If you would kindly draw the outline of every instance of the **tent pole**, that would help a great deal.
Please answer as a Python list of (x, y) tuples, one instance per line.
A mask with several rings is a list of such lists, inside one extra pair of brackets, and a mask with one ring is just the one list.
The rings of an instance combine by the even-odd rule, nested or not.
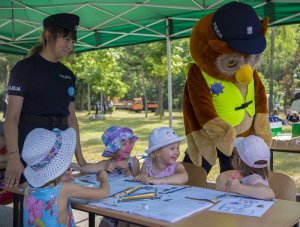
[(171, 30), (170, 21), (167, 17), (166, 22), (166, 36), (167, 54), (167, 67), (168, 85), (168, 100), (169, 118), (169, 127), (172, 127), (172, 83), (171, 66), (171, 47), (170, 32)]

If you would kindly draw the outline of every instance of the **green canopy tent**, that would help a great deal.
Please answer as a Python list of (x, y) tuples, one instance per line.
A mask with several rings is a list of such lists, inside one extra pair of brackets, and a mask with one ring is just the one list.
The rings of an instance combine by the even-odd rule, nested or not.
[[(167, 44), (168, 66), (168, 78), (169, 108), (170, 120), (172, 116), (171, 92), (170, 45), (170, 40), (178, 38), (188, 37), (195, 22), (205, 15), (214, 11), (219, 7), (233, 0), (125, 0), (90, 0), (92, 1), (83, 0), (0, 0), (0, 52), (12, 53), (22, 55), (26, 55), (29, 49), (37, 43), (43, 29), (42, 24), (43, 19), (52, 14), (65, 12), (77, 14), (80, 18), (80, 25), (78, 29), (78, 41), (75, 45), (75, 52), (82, 52), (105, 48), (121, 46), (162, 40), (166, 40)], [(270, 17), (270, 26), (282, 25), (300, 22), (300, 0), (243, 0), (239, 2), (251, 4), (261, 18), (268, 16)]]
[[(42, 30), (42, 20), (49, 15), (56, 13), (67, 12), (77, 14), (80, 18), (80, 25), (78, 29), (78, 41), (76, 44), (75, 52), (81, 52), (104, 48), (128, 45), (132, 44), (157, 41), (166, 39), (167, 35), (170, 39), (177, 38), (188, 37), (195, 22), (205, 15), (216, 10), (219, 7), (231, 1), (228, 0), (136, 0), (93, 0), (91, 1), (81, 0), (0, 0), (0, 52), (5, 52), (25, 55), (30, 48), (37, 42)], [(242, 0), (244, 2), (253, 6), (261, 18), (268, 16), (270, 17), (270, 26), (287, 24), (300, 22), (300, 1), (284, 0)]]

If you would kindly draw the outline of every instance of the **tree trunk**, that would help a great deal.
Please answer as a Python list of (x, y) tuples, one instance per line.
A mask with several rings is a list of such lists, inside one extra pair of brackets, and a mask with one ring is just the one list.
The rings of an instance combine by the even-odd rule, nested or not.
[(142, 78), (143, 82), (142, 85), (144, 96), (145, 104), (144, 102), (145, 114), (146, 119), (148, 116), (148, 103), (147, 94), (145, 86), (145, 81), (144, 76), (142, 73)]
[(90, 91), (90, 83), (88, 83), (87, 86), (87, 103), (88, 115), (92, 114), (91, 113), (91, 106)]
[(270, 73), (269, 90), (269, 104), (268, 109), (269, 107), (269, 114), (273, 109), (274, 105), (273, 101), (274, 91), (273, 93), (274, 79), (273, 69), (274, 61), (274, 52), (275, 34), (275, 29), (273, 26), (271, 29), (271, 41), (270, 64), (269, 73)]
[(160, 116), (160, 118), (161, 120), (164, 115), (163, 97), (163, 84), (161, 81), (159, 84), (158, 82), (159, 97), (159, 101), (158, 110), (157, 112)]

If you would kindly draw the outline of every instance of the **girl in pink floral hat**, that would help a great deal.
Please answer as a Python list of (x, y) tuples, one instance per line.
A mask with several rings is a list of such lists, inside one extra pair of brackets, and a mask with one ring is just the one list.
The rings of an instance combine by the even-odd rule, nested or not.
[(116, 126), (112, 126), (105, 131), (101, 138), (104, 143), (106, 147), (102, 155), (104, 157), (109, 157), (109, 159), (101, 161), (97, 163), (89, 163), (81, 168), (81, 172), (96, 172), (104, 169), (110, 173), (109, 178), (115, 177), (134, 176), (138, 175), (140, 173), (140, 169), (139, 160), (135, 157), (130, 156), (132, 149), (138, 137), (134, 135), (132, 129), (125, 127)]

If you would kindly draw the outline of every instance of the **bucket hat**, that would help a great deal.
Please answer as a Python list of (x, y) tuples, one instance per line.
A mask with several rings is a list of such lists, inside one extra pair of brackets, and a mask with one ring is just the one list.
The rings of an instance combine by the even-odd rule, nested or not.
[(22, 156), (23, 160), (27, 163), (27, 165), (24, 171), (25, 176), (30, 185), (34, 187), (40, 187), (62, 175), (66, 171), (68, 167), (71, 163), (73, 155), (75, 151), (76, 141), (76, 131), (72, 128), (62, 131), (56, 128), (51, 131), (43, 128), (36, 128), (29, 133), (26, 138), (24, 144), (22, 152)]
[(106, 147), (102, 154), (103, 157), (109, 157), (115, 153), (122, 147), (122, 140), (127, 140), (131, 139), (133, 144), (139, 138), (133, 134), (133, 130), (129, 128), (125, 127), (116, 126), (112, 126), (105, 131), (101, 138), (104, 143)]
[(185, 139), (182, 137), (178, 137), (175, 131), (171, 128), (166, 127), (162, 127), (160, 128), (155, 128), (151, 134), (150, 133), (149, 142), (149, 148), (144, 151), (148, 154), (149, 154), (154, 151), (165, 146), (182, 141)]
[(214, 14), (212, 20), (212, 27), (214, 32), (219, 39), (224, 41), (228, 43), (231, 48), (242, 53), (251, 54), (260, 54), (265, 49), (266, 45), (266, 40), (264, 35), (262, 31), (262, 24), (255, 11), (250, 5), (238, 2), (231, 2), (224, 5), (217, 10)]
[(262, 138), (258, 137), (254, 135), (250, 135), (250, 136), (243, 138), (244, 137), (239, 137), (234, 140), (234, 144), (242, 161), (249, 166), (255, 168), (263, 168), (268, 166), (270, 158), (270, 150), (269, 148)]

